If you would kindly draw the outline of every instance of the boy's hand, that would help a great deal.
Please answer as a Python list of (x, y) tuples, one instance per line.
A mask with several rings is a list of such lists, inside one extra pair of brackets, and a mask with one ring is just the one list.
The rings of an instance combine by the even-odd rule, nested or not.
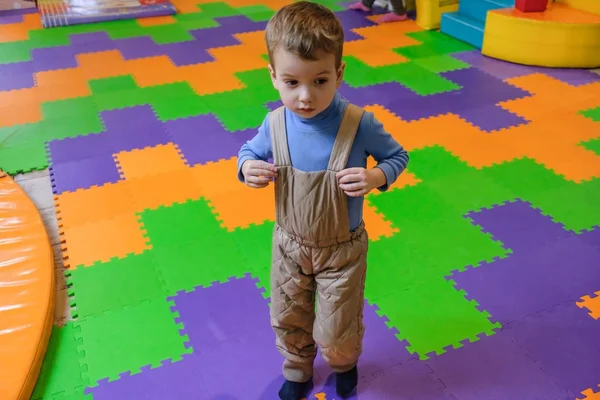
[(363, 196), (365, 195), (375, 188), (385, 185), (387, 179), (384, 173), (381, 169), (376, 167), (370, 170), (359, 167), (355, 167), (342, 170), (336, 174), (340, 187), (348, 196), (355, 197)]
[(272, 180), (277, 176), (277, 168), (272, 164), (259, 160), (246, 160), (242, 166), (242, 173), (244, 176), (245, 184), (250, 187), (255, 188), (262, 188), (267, 187)]

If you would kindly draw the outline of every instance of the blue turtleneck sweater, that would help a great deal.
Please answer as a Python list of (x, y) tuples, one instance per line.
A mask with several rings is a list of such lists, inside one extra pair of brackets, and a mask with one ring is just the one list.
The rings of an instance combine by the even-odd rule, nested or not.
[[(292, 165), (299, 170), (308, 171), (315, 171), (327, 169), (332, 149), (343, 114), (348, 102), (337, 93), (332, 102), (323, 112), (309, 119), (303, 118), (289, 110), (285, 110), (288, 144)], [(383, 171), (387, 179), (387, 184), (377, 189), (384, 192), (392, 184), (405, 169), (409, 160), (408, 152), (385, 131), (382, 124), (376, 120), (373, 113), (365, 111), (359, 126), (346, 168), (357, 167), (366, 168), (368, 156), (372, 156), (377, 162), (377, 167)], [(238, 155), (238, 177), (243, 183), (244, 179), (241, 169), (242, 164), (249, 159), (266, 161), (272, 158), (272, 144), (269, 129), (269, 120), (267, 116), (258, 130), (257, 135), (242, 146)], [(350, 226), (353, 231), (361, 224), (362, 218), (364, 197), (348, 197), (348, 207)]]

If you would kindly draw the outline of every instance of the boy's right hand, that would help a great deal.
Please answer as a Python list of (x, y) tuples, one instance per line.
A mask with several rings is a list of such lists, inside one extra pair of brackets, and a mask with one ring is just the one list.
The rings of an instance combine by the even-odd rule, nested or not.
[(253, 188), (262, 188), (267, 187), (272, 180), (277, 176), (277, 169), (274, 165), (261, 160), (246, 160), (242, 166), (242, 172), (246, 185)]

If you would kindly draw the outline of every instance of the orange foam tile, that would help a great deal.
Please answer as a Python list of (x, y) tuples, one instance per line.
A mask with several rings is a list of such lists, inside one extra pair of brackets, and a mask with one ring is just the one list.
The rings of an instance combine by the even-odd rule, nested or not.
[(178, 21), (171, 15), (165, 16), (152, 17), (144, 18), (140, 18), (135, 21), (139, 26), (144, 27), (163, 25), (173, 24)]
[(600, 291), (595, 292), (595, 298), (588, 295), (581, 297), (581, 302), (575, 303), (581, 308), (586, 308), (589, 310), (589, 314), (592, 318), (596, 319), (600, 319)]
[(345, 55), (353, 56), (368, 65), (373, 67), (377, 67), (402, 63), (408, 61), (408, 59), (390, 49), (379, 47), (367, 40), (358, 40), (345, 43), (345, 50), (344, 48)]
[(172, 143), (168, 144), (122, 152), (115, 154), (114, 158), (122, 178), (125, 179), (134, 179), (138, 178), (149, 177), (163, 173), (169, 173), (188, 168), (184, 163), (180, 155), (178, 148)]
[(25, 14), (23, 17), (23, 21), (11, 24), (0, 25), (0, 43), (5, 43), (17, 41), (24, 41), (29, 39), (29, 31), (36, 29), (42, 29), (42, 26), (39, 14), (35, 13), (36, 14)]
[(34, 73), (34, 77), (37, 87), (46, 86), (56, 87), (58, 85), (62, 86), (67, 85), (71, 85), (75, 83), (86, 84), (87, 80), (82, 69), (78, 67), (73, 68), (59, 69), (60, 70), (43, 71)]
[[(365, 40), (374, 45), (389, 49), (408, 46), (418, 45), (422, 42), (405, 35), (409, 33), (421, 31), (424, 30), (418, 26), (414, 21), (404, 21), (401, 23), (385, 23), (367, 27), (355, 28), (354, 32), (362, 36)], [(380, 17), (376, 16), (374, 17), (369, 17), (367, 18), (376, 21)]]
[(212, 162), (200, 165), (197, 165), (192, 168), (192, 173), (194, 177), (194, 181), (202, 188), (202, 195), (207, 198), (212, 198), (225, 195), (232, 192), (237, 192), (242, 184), (237, 178), (237, 157), (233, 157), (217, 162)]
[(162, 173), (128, 180), (127, 183), (132, 193), (135, 209), (140, 212), (146, 209), (154, 209), (163, 206), (167, 207), (173, 204), (197, 199), (202, 196), (202, 187), (194, 181), (194, 175), (191, 169), (189, 168), (175, 171)]
[(266, 221), (275, 221), (275, 198), (272, 185), (262, 189), (253, 189), (239, 183), (237, 190), (231, 192), (209, 197), (207, 199), (217, 219), (221, 222), (221, 226), (229, 231), (232, 231), (237, 228), (245, 228), (253, 224), (261, 224)]
[(586, 397), (582, 398), (578, 396), (576, 400), (600, 400), (600, 384), (595, 388), (596, 392), (592, 388), (584, 390), (581, 394)]
[[(241, 89), (245, 87), (243, 83), (234, 75), (232, 70), (221, 63), (207, 63), (184, 67), (185, 69), (179, 69), (178, 72), (189, 84), (192, 89), (199, 95), (204, 95)], [(241, 65), (245, 63), (238, 62), (237, 65)], [(245, 70), (241, 66), (238, 70)]]
[(108, 219), (120, 214), (133, 214), (137, 211), (134, 207), (133, 197), (128, 186), (122, 181), (115, 183), (109, 183), (99, 187), (92, 187), (88, 189), (71, 192), (64, 192), (54, 197), (57, 211), (58, 224), (64, 228), (68, 228)]
[(25, 107), (16, 105), (16, 106), (0, 107), (0, 127), (6, 127), (10, 126), (37, 122), (41, 120), (42, 116), (40, 107), (37, 105), (30, 105)]
[(79, 67), (87, 80), (106, 78), (125, 74), (129, 73), (126, 62), (119, 50), (109, 50), (93, 53), (77, 54), (76, 59)]
[[(146, 250), (152, 249), (137, 216), (133, 213), (124, 213), (112, 217), (81, 225), (64, 228), (62, 233), (63, 251), (65, 258), (65, 267), (70, 269), (80, 266), (89, 266), (96, 262), (105, 262), (115, 257), (120, 258), (133, 254), (139, 254)], [(64, 243), (68, 243), (68, 251), (67, 249)]]
[(391, 222), (385, 219), (384, 215), (378, 212), (377, 209), (366, 200), (363, 210), (363, 219), (365, 223), (365, 226), (368, 232), (370, 240), (375, 241), (384, 237), (389, 237), (399, 232), (399, 229), (393, 226)]
[(208, 0), (204, 1), (200, 0), (171, 0), (171, 2), (176, 8), (178, 14), (194, 13), (199, 11), (198, 4), (203, 2), (207, 3), (213, 0)]

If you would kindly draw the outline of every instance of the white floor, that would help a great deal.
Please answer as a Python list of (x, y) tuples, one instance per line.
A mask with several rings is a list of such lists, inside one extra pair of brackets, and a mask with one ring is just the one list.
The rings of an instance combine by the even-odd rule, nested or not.
[(56, 294), (57, 292), (55, 311), (55, 325), (63, 326), (71, 316), (67, 296), (63, 260), (61, 251), (59, 234), (54, 204), (52, 188), (48, 170), (22, 174), (14, 177), (15, 181), (22, 187), (32, 200), (39, 210), (45, 225), (53, 248), (55, 258)]

